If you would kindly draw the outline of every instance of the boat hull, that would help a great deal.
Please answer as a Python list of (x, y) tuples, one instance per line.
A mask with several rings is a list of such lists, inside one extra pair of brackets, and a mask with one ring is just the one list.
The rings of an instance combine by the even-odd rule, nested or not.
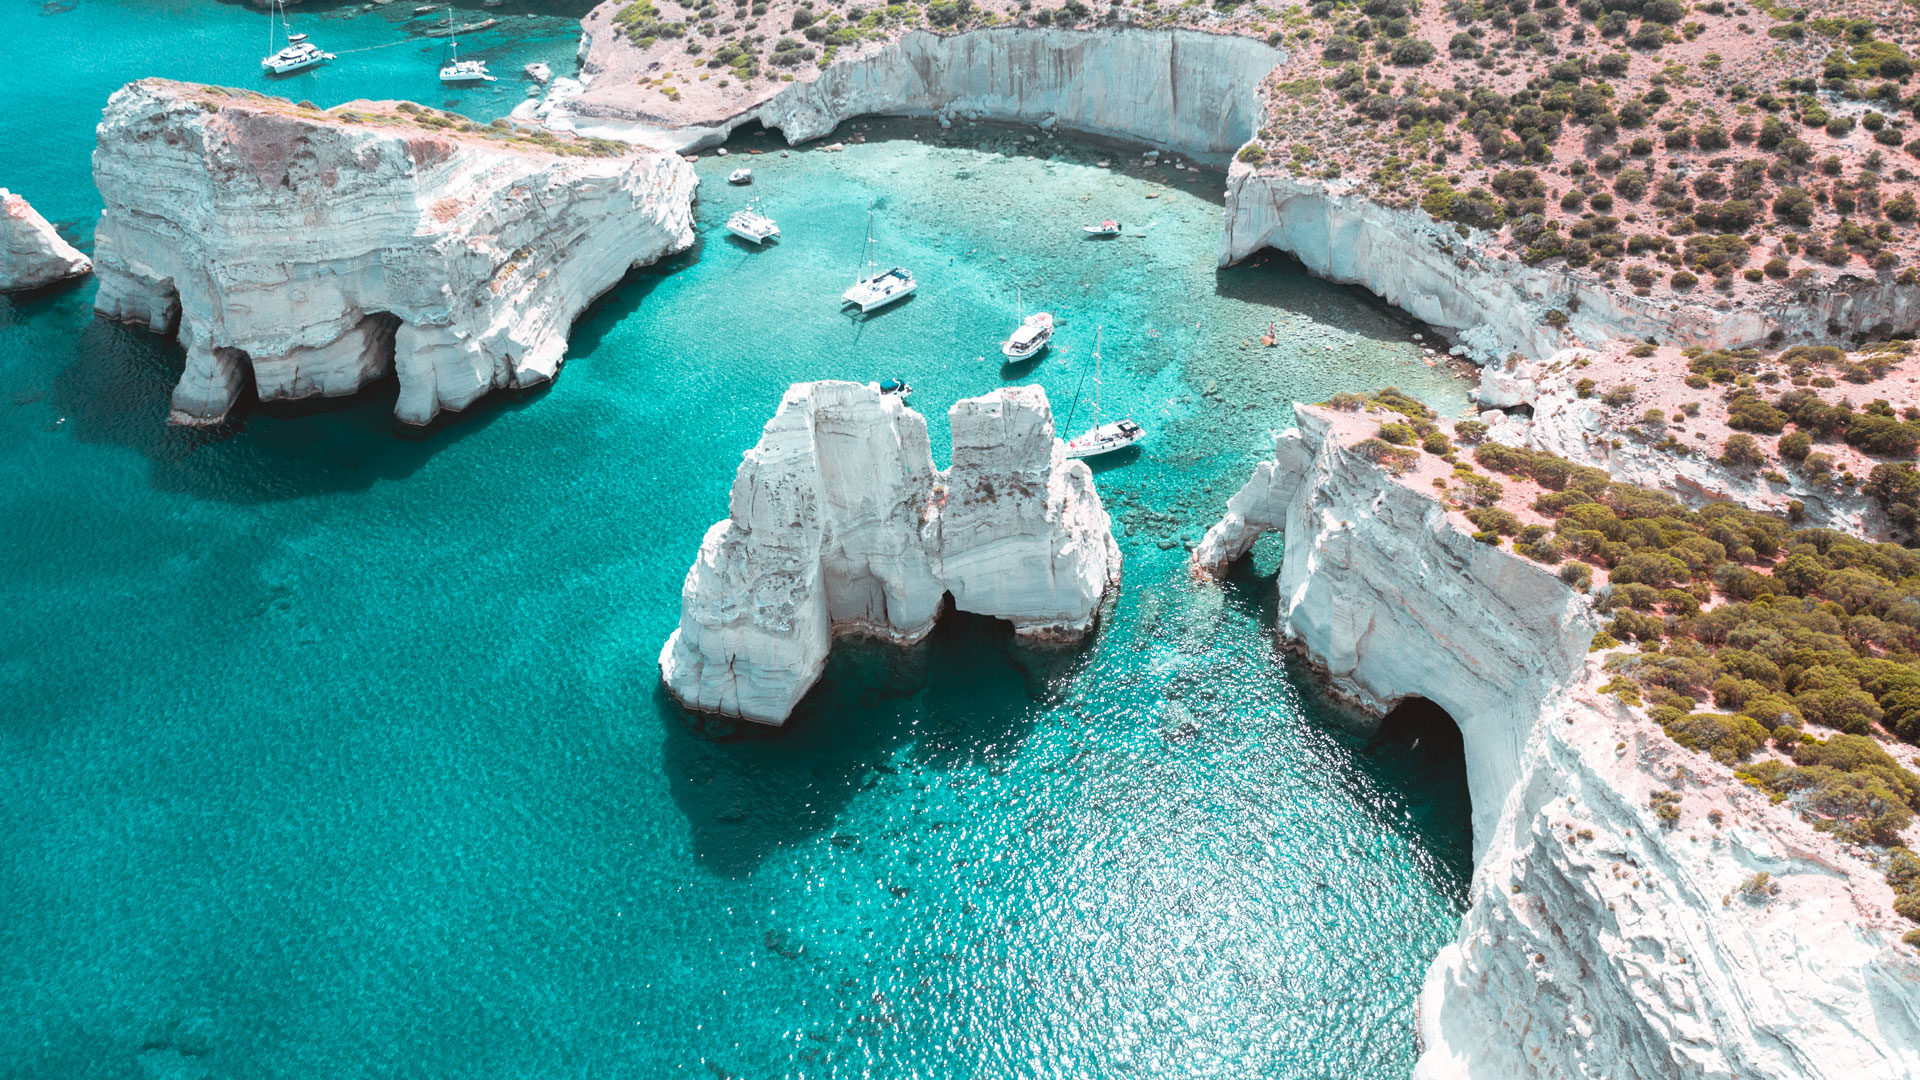
[(299, 60), (286, 62), (277, 62), (267, 58), (262, 61), (262, 68), (267, 73), (275, 75), (283, 75), (297, 72), (322, 65), (332, 58), (330, 54), (321, 54)]

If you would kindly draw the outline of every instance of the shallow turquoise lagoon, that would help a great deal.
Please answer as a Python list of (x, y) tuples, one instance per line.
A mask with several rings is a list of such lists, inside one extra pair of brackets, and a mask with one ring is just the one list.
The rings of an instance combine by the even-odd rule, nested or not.
[[(1422, 360), (1412, 324), (1280, 263), (1215, 272), (1219, 176), (1143, 166), (1131, 153), (1001, 130), (853, 124), (845, 153), (790, 152), (757, 135), (702, 163), (701, 246), (621, 284), (577, 328), (568, 365), (549, 389), (495, 398), (422, 434), (394, 429), (391, 386), (328, 407), (252, 412), (230, 430), (197, 434), (163, 427), (178, 349), (89, 317), (91, 285), (0, 304), (0, 1040), (1, 1073), (22, 1077), (1400, 1077), (1409, 1071), (1418, 976), (1456, 924), (1470, 859), (1459, 743), (1441, 726), (1360, 739), (1272, 645), (1274, 540), (1224, 589), (1189, 584), (1183, 558), (1298, 399), (1395, 383), (1450, 411), (1465, 403), (1460, 383)], [(1130, 413), (1153, 431), (1142, 451), (1097, 473), (1126, 550), (1126, 588), (1095, 644), (1070, 656), (1026, 656), (990, 621), (956, 617), (912, 651), (849, 645), (787, 728), (774, 733), (688, 718), (660, 694), (654, 663), (701, 532), (723, 512), (730, 474), (791, 379), (907, 377), (944, 461), (947, 404), (1008, 382), (1041, 382), (1077, 428), (1092, 421), (1094, 328), (1103, 327), (1102, 416)], [(82, 2), (74, 12), (0, 8), (0, 32), (41, 56), (5, 119), (7, 181), (88, 240), (90, 129), (107, 89), (133, 74), (219, 75), (197, 41), (235, 40), (260, 17), (238, 6)], [(915, 268), (921, 293), (865, 322), (839, 316), (833, 302), (860, 262), (869, 208), (879, 257)], [(1035, 364), (1008, 370), (992, 348), (1026, 307), (1059, 318), (1055, 349)], [(746, 251), (719, 228), (728, 212), (756, 197), (788, 237), (768, 251)], [(315, 101), (406, 91), (337, 64)], [(295, 9), (335, 39), (394, 12)], [(1129, 225), (1118, 240), (1083, 241), (1077, 226), (1109, 216)], [(745, 159), (759, 180), (738, 190), (722, 178)]]

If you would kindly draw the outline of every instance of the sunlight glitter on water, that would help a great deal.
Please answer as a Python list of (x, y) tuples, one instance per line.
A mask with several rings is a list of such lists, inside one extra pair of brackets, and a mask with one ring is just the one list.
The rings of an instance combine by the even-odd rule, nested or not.
[[(1468, 872), (1466, 794), (1457, 751), (1357, 736), (1272, 644), (1274, 540), (1221, 589), (1189, 582), (1183, 557), (1300, 400), (1394, 382), (1454, 412), (1462, 384), (1425, 362), (1405, 320), (1279, 263), (1215, 271), (1219, 175), (1096, 166), (1115, 150), (994, 130), (872, 123), (839, 155), (748, 137), (756, 185), (726, 187), (736, 157), (702, 160), (701, 248), (627, 279), (577, 326), (568, 364), (551, 388), (495, 398), (427, 434), (394, 431), (391, 386), (325, 409), (259, 411), (213, 436), (163, 427), (178, 347), (88, 317), (91, 286), (0, 305), (0, 446), (14, 480), (0, 494), (0, 766), (10, 810), (0, 820), (0, 1053), (22, 1075), (343, 1076), (1405, 1076), (1412, 1062), (1411, 1003), (1427, 961), (1453, 931)], [(769, 732), (687, 717), (663, 697), (653, 665), (700, 534), (723, 512), (732, 471), (793, 379), (907, 377), (945, 460), (945, 406), (1008, 382), (1037, 382), (1087, 422), (1092, 327), (1105, 326), (1102, 410), (1148, 423), (1149, 443), (1097, 473), (1127, 556), (1126, 588), (1090, 649), (1059, 655), (1022, 651), (991, 621), (957, 617), (910, 651), (848, 643), (787, 728)], [(111, 72), (59, 67), (21, 92), (10, 184), (52, 190), (70, 222), (92, 216), (84, 153)], [(882, 246), (923, 280), (914, 300), (864, 322), (836, 311), (876, 201)], [(1025, 305), (1061, 319), (1054, 352), (1016, 371), (992, 353)], [(756, 253), (723, 238), (725, 215), (758, 197), (789, 239)], [(163, 15), (221, 35), (251, 10), (178, 6)], [(1088, 244), (1078, 225), (1117, 216), (1139, 235)], [(1274, 350), (1252, 342), (1271, 320), (1284, 330)]]

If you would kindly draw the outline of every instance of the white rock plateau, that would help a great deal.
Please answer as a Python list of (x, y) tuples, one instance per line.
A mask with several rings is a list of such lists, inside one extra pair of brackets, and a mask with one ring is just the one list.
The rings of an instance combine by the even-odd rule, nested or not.
[(60, 237), (52, 225), (22, 197), (0, 187), (0, 267), (0, 292), (40, 288), (89, 273), (93, 265), (88, 258)]
[[(1434, 962), (1421, 995), (1419, 1080), (1728, 1078), (1892, 1080), (1920, 1075), (1920, 959), (1898, 939), (1907, 924), (1891, 910), (1892, 893), (1876, 869), (1734, 778), (1729, 769), (1679, 746), (1595, 688), (1603, 677), (1585, 652), (1597, 623), (1587, 603), (1550, 573), (1510, 552), (1475, 542), (1432, 497), (1396, 481), (1347, 445), (1373, 427), (1361, 418), (1296, 406), (1297, 427), (1277, 437), (1276, 459), (1261, 464), (1193, 555), (1200, 571), (1218, 570), (1272, 528), (1286, 533), (1277, 615), (1280, 635), (1326, 672), (1334, 688), (1377, 712), (1415, 696), (1443, 706), (1462, 730), (1473, 810), (1474, 885), (1458, 937)], [(1681, 795), (1681, 820), (1666, 829), (1649, 808), (1655, 789)], [(1771, 901), (1748, 902), (1737, 887), (1763, 869), (1782, 889)]]
[(948, 595), (958, 610), (1006, 619), (1025, 637), (1075, 641), (1093, 630), (1103, 597), (1119, 583), (1120, 555), (1087, 465), (1066, 458), (1043, 389), (1017, 386), (959, 402), (949, 411), (954, 464), (943, 473), (933, 467), (925, 417), (871, 386), (827, 380), (793, 385), (738, 469), (729, 497), (729, 516), (709, 529), (683, 585), (681, 621), (659, 654), (667, 689), (690, 708), (780, 725), (823, 672), (834, 636), (860, 632), (904, 645), (930, 633)]
[[(143, 79), (113, 94), (99, 128), (93, 171), (106, 205), (96, 234), (97, 312), (180, 336), (188, 355), (169, 418), (182, 425), (219, 423), (250, 380), (261, 400), (346, 395), (394, 371), (401, 387), (395, 415), (410, 423), (426, 423), (443, 409), (462, 409), (492, 389), (533, 385), (553, 378), (564, 357), (570, 326), (583, 309), (631, 269), (692, 245), (691, 205), (697, 181), (689, 167), (674, 155), (562, 156), (528, 144), (413, 125), (386, 107), (357, 102), (326, 113), (239, 91)], [(385, 113), (376, 123), (349, 123), (348, 111)]]

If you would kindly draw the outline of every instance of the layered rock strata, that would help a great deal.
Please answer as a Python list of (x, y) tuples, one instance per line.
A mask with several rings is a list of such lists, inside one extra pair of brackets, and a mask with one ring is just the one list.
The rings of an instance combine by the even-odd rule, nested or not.
[(709, 529), (683, 585), (681, 620), (659, 655), (667, 689), (690, 708), (780, 725), (822, 673), (834, 636), (860, 632), (904, 645), (928, 634), (949, 595), (956, 609), (1006, 619), (1025, 636), (1073, 641), (1092, 631), (1102, 599), (1118, 583), (1121, 558), (1087, 465), (1066, 458), (1043, 389), (1017, 386), (959, 402), (949, 411), (954, 464), (942, 473), (933, 466), (925, 419), (898, 398), (852, 382), (795, 383), (738, 469), (729, 497), (729, 516)]
[[(1475, 879), (1459, 935), (1432, 965), (1421, 997), (1419, 1080), (1511, 1080), (1528, 1077), (1602, 1077), (1635, 1080), (1674, 1077), (1904, 1077), (1920, 1074), (1920, 961), (1901, 945), (1890, 890), (1873, 868), (1735, 779), (1729, 769), (1681, 748), (1595, 689), (1602, 677), (1585, 652), (1596, 623), (1588, 605), (1550, 573), (1512, 553), (1475, 542), (1434, 498), (1388, 475), (1352, 447), (1373, 425), (1363, 418), (1296, 406), (1297, 428), (1278, 437), (1275, 460), (1262, 464), (1194, 554), (1198, 570), (1214, 570), (1246, 552), (1263, 531), (1283, 529), (1286, 543), (1279, 583), (1278, 631), (1325, 671), (1335, 687), (1376, 712), (1415, 695), (1443, 706), (1462, 730), (1473, 808)], [(1677, 792), (1681, 817), (1669, 827), (1654, 817), (1652, 791)], [(1763, 870), (1780, 892), (1748, 900), (1740, 886)]]
[(59, 236), (53, 226), (19, 195), (0, 187), (0, 292), (40, 288), (87, 274), (93, 267), (89, 259)]
[(661, 142), (685, 151), (716, 144), (740, 124), (757, 121), (798, 143), (826, 135), (847, 119), (858, 115), (951, 116), (1029, 123), (1142, 142), (1222, 163), (1258, 129), (1263, 111), (1259, 85), (1287, 54), (1254, 39), (1184, 30), (992, 28), (947, 35), (918, 31), (817, 72), (807, 71), (772, 95), (725, 103), (708, 114), (663, 111), (659, 99), (638, 94), (621, 74), (637, 56), (610, 26), (600, 26), (603, 7), (586, 21), (592, 38), (585, 70), (602, 75), (552, 123), (594, 134)]
[(1260, 171), (1237, 161), (1230, 169), (1218, 261), (1225, 267), (1269, 246), (1293, 255), (1318, 277), (1363, 287), (1452, 337), (1478, 362), (1503, 361), (1513, 352), (1541, 360), (1570, 345), (1652, 336), (1672, 343), (1731, 348), (1762, 343), (1776, 333), (1789, 340), (1822, 341), (1855, 333), (1883, 335), (1920, 328), (1920, 290), (1881, 280), (1852, 279), (1839, 287), (1800, 292), (1765, 307), (1720, 308), (1699, 302), (1645, 299), (1599, 284), (1564, 266), (1529, 267), (1514, 259), (1486, 252), (1486, 235), (1438, 221), (1416, 208), (1387, 206), (1351, 189), (1353, 185)]
[(414, 114), (364, 102), (325, 112), (242, 92), (144, 79), (114, 94), (98, 129), (93, 171), (106, 205), (96, 235), (99, 314), (178, 334), (188, 354), (169, 417), (178, 424), (209, 424), (222, 420), (250, 380), (261, 400), (347, 395), (394, 371), (400, 383), (397, 417), (424, 424), (443, 409), (462, 409), (492, 389), (533, 385), (553, 377), (565, 355), (567, 334), (577, 314), (630, 270), (692, 245), (691, 206), (697, 181), (687, 164), (672, 155), (570, 156), (467, 124), (419, 125)]
[(1586, 648), (1598, 624), (1572, 589), (1522, 559), (1476, 542), (1453, 526), (1438, 501), (1383, 477), (1374, 463), (1345, 446), (1332, 427), (1349, 419), (1325, 410), (1296, 405), (1296, 428), (1276, 437), (1276, 460), (1261, 464), (1193, 554), (1196, 566), (1213, 571), (1246, 552), (1261, 533), (1279, 528), (1287, 538), (1280, 576), (1278, 626), (1283, 637), (1328, 674), (1334, 688), (1376, 714), (1409, 697), (1426, 697), (1447, 711), (1461, 727), (1468, 766), (1475, 851), (1482, 852), (1493, 833), (1502, 802), (1518, 778), (1523, 747), (1544, 702), (1584, 670)]

